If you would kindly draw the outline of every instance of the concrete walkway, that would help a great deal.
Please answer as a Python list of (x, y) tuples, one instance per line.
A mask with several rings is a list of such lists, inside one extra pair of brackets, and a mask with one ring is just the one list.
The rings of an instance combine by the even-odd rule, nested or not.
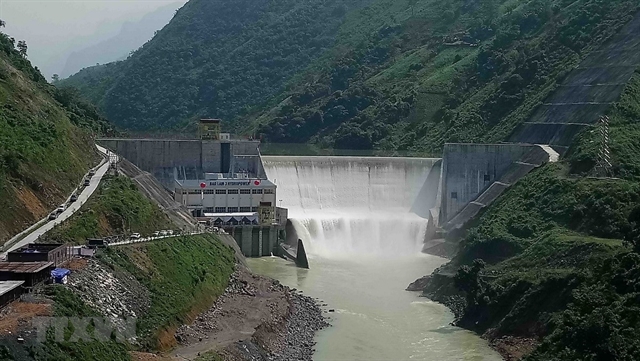
[(541, 145), (543, 144), (539, 145), (549, 156), (549, 163), (555, 163), (559, 161), (559, 153), (556, 152), (551, 146), (547, 145)]
[[(38, 222), (13, 238), (9, 243), (32, 230), (28, 235), (18, 242), (14, 244), (4, 252), (0, 254), (0, 259), (5, 259), (7, 253), (30, 243), (34, 243), (39, 237), (45, 234), (56, 225), (61, 223), (73, 215), (88, 199), (95, 191), (99, 185), (101, 180), (108, 170), (110, 165), (108, 161), (110, 152), (106, 149), (98, 145), (96, 145), (99, 152), (103, 155), (104, 159), (97, 167), (95, 175), (90, 179), (90, 185), (84, 188), (82, 192), (78, 194), (78, 198), (76, 202), (70, 203), (69, 207), (54, 220), (49, 221), (48, 217)], [(71, 194), (66, 202), (68, 204)], [(74, 193), (78, 190), (76, 189)]]

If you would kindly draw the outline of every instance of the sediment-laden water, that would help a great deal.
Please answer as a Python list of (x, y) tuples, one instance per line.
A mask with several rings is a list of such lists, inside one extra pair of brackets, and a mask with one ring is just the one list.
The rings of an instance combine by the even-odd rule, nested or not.
[(249, 262), (253, 270), (276, 279), (288, 286), (302, 290), (309, 296), (318, 298), (324, 301), (333, 326), (318, 333), (315, 360), (501, 360), (478, 335), (449, 325), (454, 316), (443, 306), (404, 290), (408, 284), (432, 271), (446, 261), (442, 258), (420, 254), (419, 250), (425, 239), (428, 210), (437, 205), (439, 170), (436, 159), (340, 157), (265, 157), (264, 164), (268, 177), (278, 185), (277, 193), (280, 205), (289, 209), (289, 218), (299, 238), (304, 241), (310, 264), (309, 270), (295, 268), (291, 263), (278, 258), (253, 259)]
[(417, 293), (403, 290), (409, 283), (430, 272), (446, 260), (426, 255), (391, 259), (370, 258), (355, 260), (340, 259), (335, 260), (310, 256), (311, 269), (307, 270), (296, 268), (289, 262), (278, 258), (249, 259), (251, 268), (258, 273), (277, 279), (285, 285), (302, 290), (306, 295), (316, 298), (327, 304), (324, 310), (335, 309), (334, 313), (328, 313), (332, 326), (320, 332), (316, 338), (317, 343), (314, 361), (343, 360), (422, 360), (445, 361), (453, 360), (498, 361), (502, 358), (487, 345), (486, 341), (471, 332), (450, 326), (453, 316), (447, 308), (422, 297)]

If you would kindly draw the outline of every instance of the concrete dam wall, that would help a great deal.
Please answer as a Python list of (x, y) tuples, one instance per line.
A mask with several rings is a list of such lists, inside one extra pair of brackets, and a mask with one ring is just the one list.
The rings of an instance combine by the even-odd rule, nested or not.
[(239, 140), (220, 141), (214, 140), (185, 140), (163, 139), (97, 139), (99, 144), (115, 152), (141, 169), (152, 174), (165, 187), (170, 190), (174, 190), (174, 180), (203, 179), (203, 173), (226, 173), (245, 170), (258, 174), (264, 174), (259, 156), (258, 147), (259, 141)]
[(388, 256), (413, 253), (419, 251), (426, 236), (429, 210), (437, 205), (437, 197), (440, 178), (440, 159), (408, 158), (328, 157), (272, 157), (264, 156), (263, 161), (267, 175), (278, 187), (278, 197), (282, 206), (289, 209), (289, 216), (297, 233), (305, 242), (308, 254), (335, 257), (352, 255), (383, 254)]

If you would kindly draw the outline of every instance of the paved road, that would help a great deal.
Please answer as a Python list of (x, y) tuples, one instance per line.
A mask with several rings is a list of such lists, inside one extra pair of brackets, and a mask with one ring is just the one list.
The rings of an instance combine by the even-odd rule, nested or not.
[[(91, 178), (89, 186), (85, 187), (78, 197), (77, 201), (71, 204), (65, 211), (60, 214), (56, 220), (48, 221), (40, 226), (27, 236), (12, 246), (5, 252), (0, 254), (0, 259), (5, 259), (6, 253), (21, 247), (29, 243), (34, 243), (39, 236), (43, 235), (54, 227), (55, 225), (60, 223), (67, 219), (82, 206), (97, 188), (102, 178), (109, 168), (110, 163), (107, 161), (103, 161), (96, 170), (96, 174)], [(106, 149), (100, 146), (96, 145), (100, 153), (108, 159), (110, 152)]]
[(143, 238), (135, 239), (131, 239), (124, 241), (119, 242), (109, 243), (109, 246), (117, 246), (133, 244), (147, 242), (164, 239), (185, 236), (203, 234), (208, 232), (202, 231), (196, 232), (188, 232), (180, 234), (173, 235), (159, 236), (155, 236)]

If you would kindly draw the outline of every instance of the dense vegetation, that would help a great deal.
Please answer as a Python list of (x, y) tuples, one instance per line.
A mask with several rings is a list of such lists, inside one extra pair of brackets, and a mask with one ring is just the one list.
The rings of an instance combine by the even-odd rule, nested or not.
[[(609, 112), (611, 123), (612, 175), (619, 178), (598, 179), (582, 177), (575, 173), (587, 173), (594, 166), (599, 143), (597, 130), (585, 132), (571, 149), (567, 162), (547, 165), (524, 178), (488, 209), (470, 228), (463, 239), (459, 255), (441, 271), (455, 272), (454, 283), (464, 294), (463, 307), (458, 311), (460, 325), (487, 335), (494, 340), (506, 335), (535, 340), (537, 347), (526, 360), (634, 360), (640, 358), (640, 323), (638, 318), (640, 283), (640, 183), (637, 165), (640, 160), (637, 138), (640, 100), (638, 89), (640, 77), (636, 74), (618, 102)], [(453, 305), (456, 298), (442, 297), (445, 287), (440, 279), (427, 287), (427, 293)]]
[(175, 345), (174, 332), (179, 325), (192, 321), (197, 315), (210, 307), (218, 296), (224, 292), (235, 263), (233, 250), (223, 244), (212, 235), (199, 235), (182, 237), (142, 244), (135, 247), (109, 248), (102, 260), (132, 274), (151, 292), (151, 308), (138, 322), (138, 334), (148, 347), (164, 349)]
[(124, 176), (112, 177), (105, 176), (98, 189), (76, 214), (58, 226), (47, 234), (47, 239), (58, 242), (69, 242), (77, 244), (84, 244), (87, 238), (110, 236), (120, 234), (140, 233), (144, 236), (150, 236), (155, 231), (165, 229), (173, 229), (172, 223), (159, 207), (139, 192), (135, 184), (128, 178)]
[(81, 100), (73, 90), (60, 90), (48, 84), (37, 69), (32, 67), (26, 56), (26, 46), (16, 50), (15, 40), (0, 32), (0, 241), (6, 240), (25, 226), (45, 215), (73, 189), (90, 166), (96, 162), (97, 155), (93, 148), (90, 134), (110, 132), (111, 128), (92, 106)]
[(119, 125), (134, 129), (158, 129), (162, 127), (183, 125), (199, 116), (208, 116), (232, 119), (282, 91), (285, 81), (303, 69), (331, 45), (342, 19), (349, 10), (364, 0), (345, 2), (330, 0), (297, 1), (293, 0), (271, 1), (258, 1), (192, 0), (179, 10), (173, 20), (149, 42), (125, 61), (85, 70), (63, 83), (80, 87), (90, 98), (104, 109), (109, 118)]
[(191, 0), (158, 35), (126, 61), (84, 70), (62, 83), (79, 87), (120, 125), (137, 130), (185, 125), (200, 116), (220, 117), (231, 122), (234, 128), (255, 131), (274, 142), (311, 142), (330, 147), (356, 149), (377, 148), (439, 152), (444, 141), (503, 141), (579, 60), (613, 34), (636, 13), (638, 3), (626, 0), (365, 0), (343, 3), (326, 0), (283, 1), (254, 3), (247, 12), (243, 2)]

